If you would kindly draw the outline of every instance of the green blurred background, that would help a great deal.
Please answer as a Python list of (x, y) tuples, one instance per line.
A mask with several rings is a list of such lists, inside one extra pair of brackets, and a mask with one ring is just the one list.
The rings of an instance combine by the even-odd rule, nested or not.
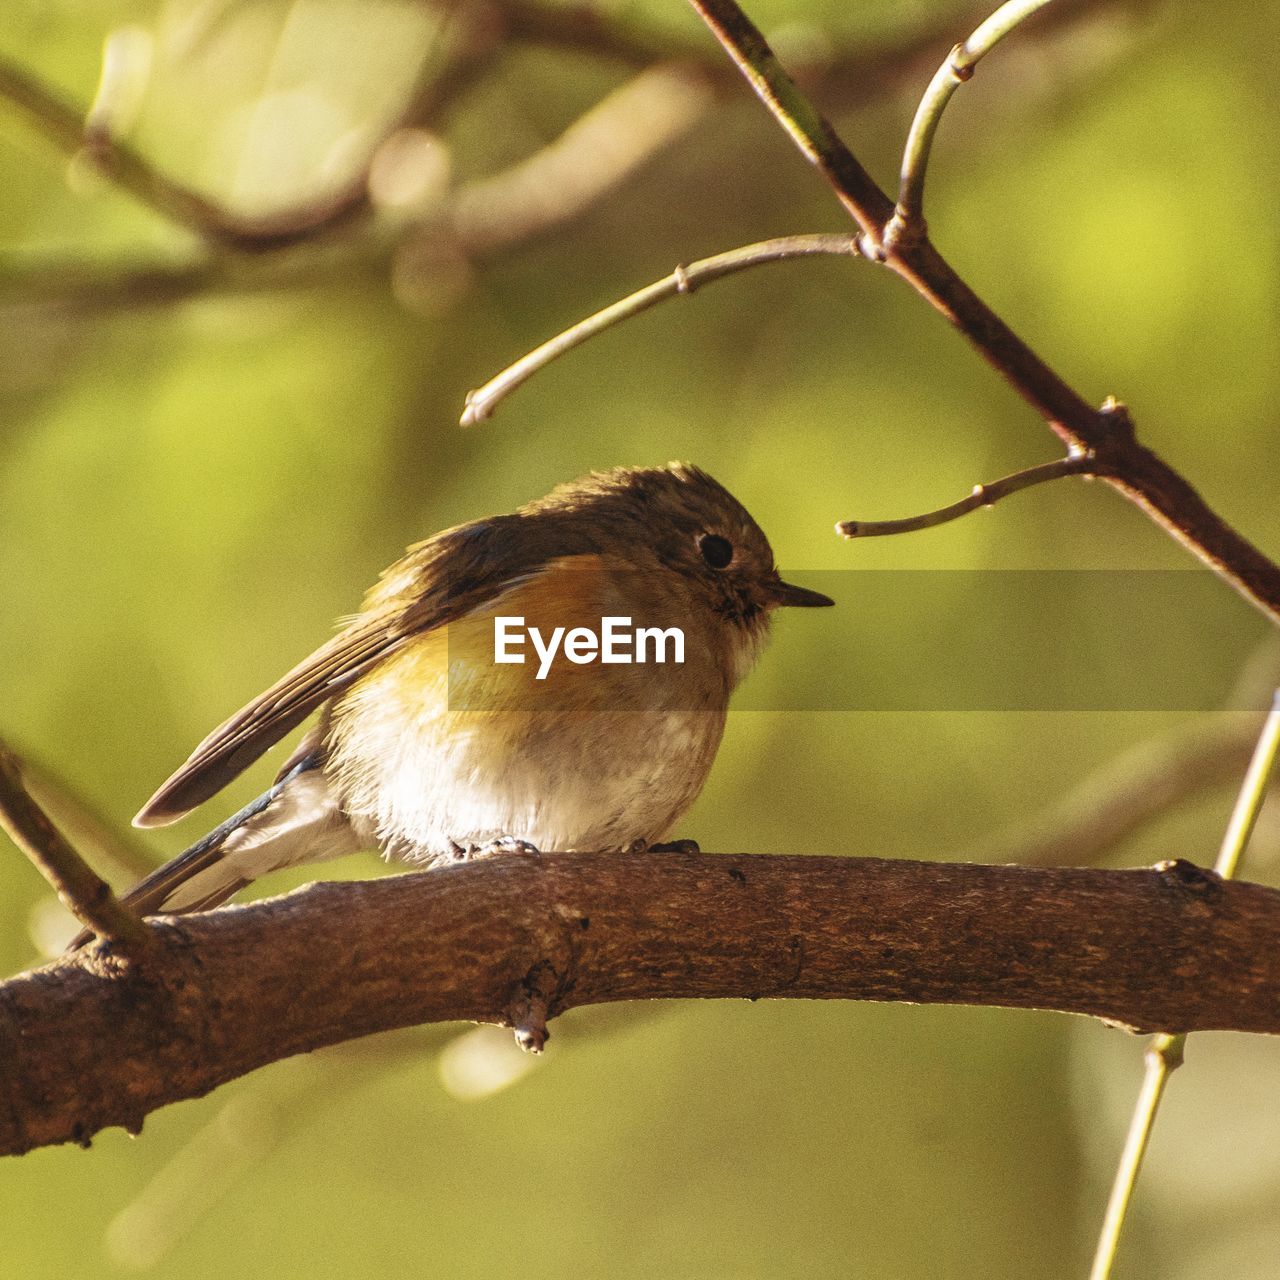
[[(164, 174), (243, 216), (292, 218), (359, 180), (375, 153), (372, 210), (291, 248), (225, 254), (123, 192), (0, 100), (0, 733), (116, 831), (205, 731), (312, 648), (404, 545), (453, 522), (508, 509), (589, 468), (689, 458), (713, 472), (751, 508), (788, 569), (1190, 568), (1190, 560), (1135, 509), (1101, 486), (1064, 481), (929, 533), (849, 545), (832, 536), (835, 519), (904, 516), (953, 500), (980, 481), (1055, 455), (1050, 433), (926, 306), (887, 274), (840, 259), (777, 266), (726, 281), (612, 332), (543, 372), (476, 431), (455, 426), (465, 392), (550, 334), (683, 261), (764, 236), (846, 226), (828, 191), (744, 89), (707, 71), (644, 70), (591, 33), (623, 30), (644, 48), (716, 51), (679, 0), (600, 7), (604, 22), (487, 4), (448, 10), (406, 0), (172, 0), (169, 4), (10, 0), (0, 25), (0, 60), (96, 118)], [(7, 1275), (317, 1276), (904, 1277), (1083, 1275), (1140, 1068), (1141, 1042), (1082, 1020), (1012, 1011), (783, 1002), (618, 1008), (570, 1014), (536, 1062), (491, 1029), (427, 1028), (289, 1061), (151, 1117), (142, 1136), (39, 1152), (0, 1165), (0, 1266)], [(944, 124), (928, 193), (934, 237), (983, 295), (1089, 398), (1127, 400), (1145, 436), (1264, 549), (1280, 550), (1273, 406), (1280, 392), (1277, 330), (1276, 8), (1064, 4), (1064, 14), (1016, 36), (957, 98)], [(1017, 856), (1017, 831), (1124, 750), (1242, 727), (1273, 667), (1265, 654), (1228, 713), (739, 712), (685, 831), (708, 849), (947, 857)], [(1280, 1256), (1280, 1052), (1267, 1040), (1197, 1036), (1160, 1122), (1121, 1262), (1125, 1277), (1273, 1276)], [(750, 11), (813, 80), (863, 161), (886, 183), (929, 70), (983, 13), (969, 5), (763, 0)], [(783, 622), (757, 677), (777, 706), (811, 702), (843, 671), (910, 683), (892, 629), (857, 624), (857, 598)], [(1212, 856), (1232, 798), (1227, 777), (1185, 796), (1100, 857), (1115, 865)], [(0, 952), (13, 973), (58, 929), (43, 882), (7, 844), (0, 852)], [(118, 879), (200, 835), (196, 819), (103, 862)], [(1175, 637), (1189, 666), (1214, 662), (1218, 616)], [(1249, 874), (1274, 881), (1280, 829), (1264, 821)], [(269, 761), (210, 808), (209, 825), (271, 776)], [(1221, 613), (1250, 627), (1248, 610), (1223, 586)], [(339, 863), (333, 874), (378, 874), (373, 856)], [(1037, 611), (1010, 620), (1041, 644)]]

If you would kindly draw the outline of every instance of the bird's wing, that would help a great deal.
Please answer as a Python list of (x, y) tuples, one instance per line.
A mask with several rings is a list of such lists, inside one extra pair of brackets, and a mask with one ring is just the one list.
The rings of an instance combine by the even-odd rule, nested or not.
[(566, 558), (554, 541), (543, 537), (521, 538), (509, 523), (519, 517), (502, 517), (449, 530), (417, 546), (388, 570), (366, 599), (365, 613), (202, 740), (185, 763), (157, 791), (133, 820), (136, 827), (168, 825), (213, 796), (312, 712), (344, 690), (414, 636), (452, 621), (538, 574), (552, 560)]
[(325, 701), (337, 694), (406, 640), (407, 636), (385, 618), (376, 618), (348, 628), (320, 648), (203, 739), (184, 763), (156, 792), (133, 821), (137, 827), (168, 825), (215, 794)]

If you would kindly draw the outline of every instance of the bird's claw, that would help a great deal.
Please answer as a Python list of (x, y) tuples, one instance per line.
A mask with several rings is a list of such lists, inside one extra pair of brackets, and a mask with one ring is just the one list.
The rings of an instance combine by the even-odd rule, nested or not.
[(697, 841), (690, 839), (676, 839), (678, 840), (656, 843), (648, 846), (647, 851), (654, 853), (700, 854), (701, 850)]
[(499, 855), (512, 854), (536, 857), (540, 856), (540, 850), (533, 844), (520, 838), (512, 836), (503, 836), (481, 844), (450, 841), (450, 855), (455, 862), (463, 862), (476, 861)]

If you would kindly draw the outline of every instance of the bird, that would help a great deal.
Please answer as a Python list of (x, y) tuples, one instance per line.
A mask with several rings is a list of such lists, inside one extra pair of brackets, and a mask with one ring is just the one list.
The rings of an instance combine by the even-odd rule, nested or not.
[[(140, 916), (212, 909), (269, 871), (372, 849), (415, 866), (432, 867), (505, 853), (658, 849), (702, 789), (721, 741), (731, 693), (757, 661), (778, 607), (832, 606), (829, 596), (782, 581), (767, 538), (742, 504), (705, 471), (686, 463), (591, 472), (512, 512), (455, 526), (413, 546), (386, 570), (339, 632), (209, 734), (136, 815), (135, 827), (172, 824), (208, 800), (313, 713), (319, 713), (266, 792), (122, 896)], [(603, 661), (605, 646), (586, 643), (605, 621), (652, 624), (650, 652)], [(536, 630), (561, 642), (553, 659), (521, 662), (514, 651)], [(675, 628), (682, 638), (658, 659), (658, 642)], [(494, 643), (499, 622), (507, 644)]]

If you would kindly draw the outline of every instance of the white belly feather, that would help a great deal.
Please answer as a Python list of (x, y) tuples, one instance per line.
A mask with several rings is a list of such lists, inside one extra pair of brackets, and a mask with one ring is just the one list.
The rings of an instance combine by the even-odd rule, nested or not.
[[(447, 733), (400, 725), (389, 719), (375, 726), (362, 714), (357, 759), (349, 742), (334, 752), (329, 772), (339, 780), (341, 800), (359, 836), (395, 856), (424, 861), (449, 854), (452, 846), (484, 845), (502, 837), (517, 837), (544, 851), (617, 850), (639, 840), (651, 843), (665, 836), (701, 790), (724, 728), (723, 713), (686, 711), (657, 713), (608, 713), (557, 725), (528, 712), (528, 722), (517, 726), (503, 713), (465, 713), (453, 716)], [(518, 735), (498, 747), (489, 714), (504, 716), (504, 732)], [(480, 722), (466, 728), (461, 721), (472, 716)]]

